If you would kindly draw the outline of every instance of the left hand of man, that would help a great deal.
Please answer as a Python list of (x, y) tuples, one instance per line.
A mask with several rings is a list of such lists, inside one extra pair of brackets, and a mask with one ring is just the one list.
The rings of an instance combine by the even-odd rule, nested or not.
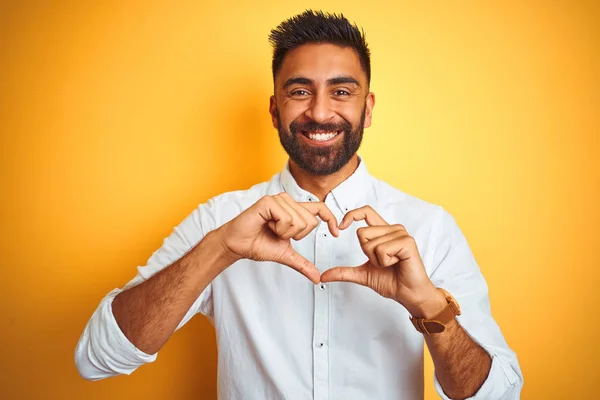
[(442, 310), (446, 302), (442, 293), (438, 291), (428, 277), (416, 245), (415, 241), (402, 225), (390, 225), (374, 210), (369, 206), (366, 206), (353, 210), (346, 214), (339, 226), (340, 230), (348, 228), (353, 221), (365, 220), (368, 226), (359, 228), (357, 234), (362, 249), (369, 260), (357, 267), (335, 267), (321, 274), (321, 282), (343, 281), (356, 283), (369, 287), (381, 295), (394, 300), (403, 305), (413, 317), (421, 317), (430, 318)]

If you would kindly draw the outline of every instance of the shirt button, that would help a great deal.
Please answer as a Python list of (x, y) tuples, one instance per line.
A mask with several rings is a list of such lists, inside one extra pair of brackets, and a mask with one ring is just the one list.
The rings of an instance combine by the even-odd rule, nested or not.
[(326, 285), (321, 283), (319, 286), (320, 290), (324, 291), (326, 289)]
[(315, 345), (319, 348), (323, 348), (325, 346), (324, 342), (321, 341), (319, 342)]

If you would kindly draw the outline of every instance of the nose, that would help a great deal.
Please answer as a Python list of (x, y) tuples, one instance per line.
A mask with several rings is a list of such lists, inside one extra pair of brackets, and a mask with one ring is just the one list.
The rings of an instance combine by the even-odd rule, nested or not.
[(328, 122), (333, 118), (334, 114), (331, 103), (331, 99), (325, 94), (316, 94), (312, 99), (309, 107), (304, 114), (309, 118), (318, 123), (324, 123)]

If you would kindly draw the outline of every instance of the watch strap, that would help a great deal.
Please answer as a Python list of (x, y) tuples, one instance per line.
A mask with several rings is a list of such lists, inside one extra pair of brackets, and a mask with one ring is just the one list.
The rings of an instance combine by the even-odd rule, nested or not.
[(443, 332), (447, 324), (451, 322), (455, 317), (461, 314), (460, 309), (455, 299), (446, 291), (444, 289), (438, 288), (444, 295), (447, 301), (447, 305), (440, 312), (430, 319), (422, 318), (410, 318), (413, 325), (418, 332), (429, 335)]

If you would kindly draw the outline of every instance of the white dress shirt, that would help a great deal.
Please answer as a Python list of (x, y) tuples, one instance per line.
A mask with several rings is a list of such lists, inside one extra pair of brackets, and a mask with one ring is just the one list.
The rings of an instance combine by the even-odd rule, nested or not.
[[(344, 282), (315, 285), (296, 271), (277, 263), (240, 260), (221, 273), (203, 292), (189, 310), (177, 328), (182, 326), (198, 312), (207, 316), (215, 327), (218, 346), (218, 394), (220, 399), (307, 399), (330, 400), (365, 399), (423, 399), (423, 337), (411, 324), (408, 313), (399, 303), (381, 296), (367, 287)], [(518, 399), (523, 381), (516, 355), (508, 346), (491, 314), (487, 286), (465, 238), (451, 215), (442, 208), (404, 193), (371, 176), (362, 160), (354, 174), (327, 195), (325, 203), (340, 222), (344, 213), (368, 204), (390, 224), (401, 223), (415, 239), (425, 267), (434, 285), (448, 290), (458, 301), (463, 311), (458, 323), (493, 357), (489, 376), (473, 399)], [(111, 303), (118, 293), (149, 278), (178, 259), (211, 231), (231, 220), (262, 197), (286, 191), (298, 202), (319, 201), (315, 196), (299, 187), (287, 167), (270, 180), (246, 190), (222, 194), (197, 207), (172, 233), (124, 288), (111, 291), (102, 301), (85, 328), (75, 351), (76, 366), (84, 378), (94, 380), (121, 374), (129, 374), (143, 364), (153, 362), (158, 356), (146, 354), (138, 349), (124, 336), (113, 316)], [(322, 272), (336, 266), (358, 266), (367, 260), (360, 247), (356, 232), (365, 222), (357, 222), (334, 238), (329, 232), (326, 223), (322, 223), (303, 240), (292, 242), (293, 247)], [(436, 390), (443, 399), (447, 399), (439, 383), (434, 377)]]

